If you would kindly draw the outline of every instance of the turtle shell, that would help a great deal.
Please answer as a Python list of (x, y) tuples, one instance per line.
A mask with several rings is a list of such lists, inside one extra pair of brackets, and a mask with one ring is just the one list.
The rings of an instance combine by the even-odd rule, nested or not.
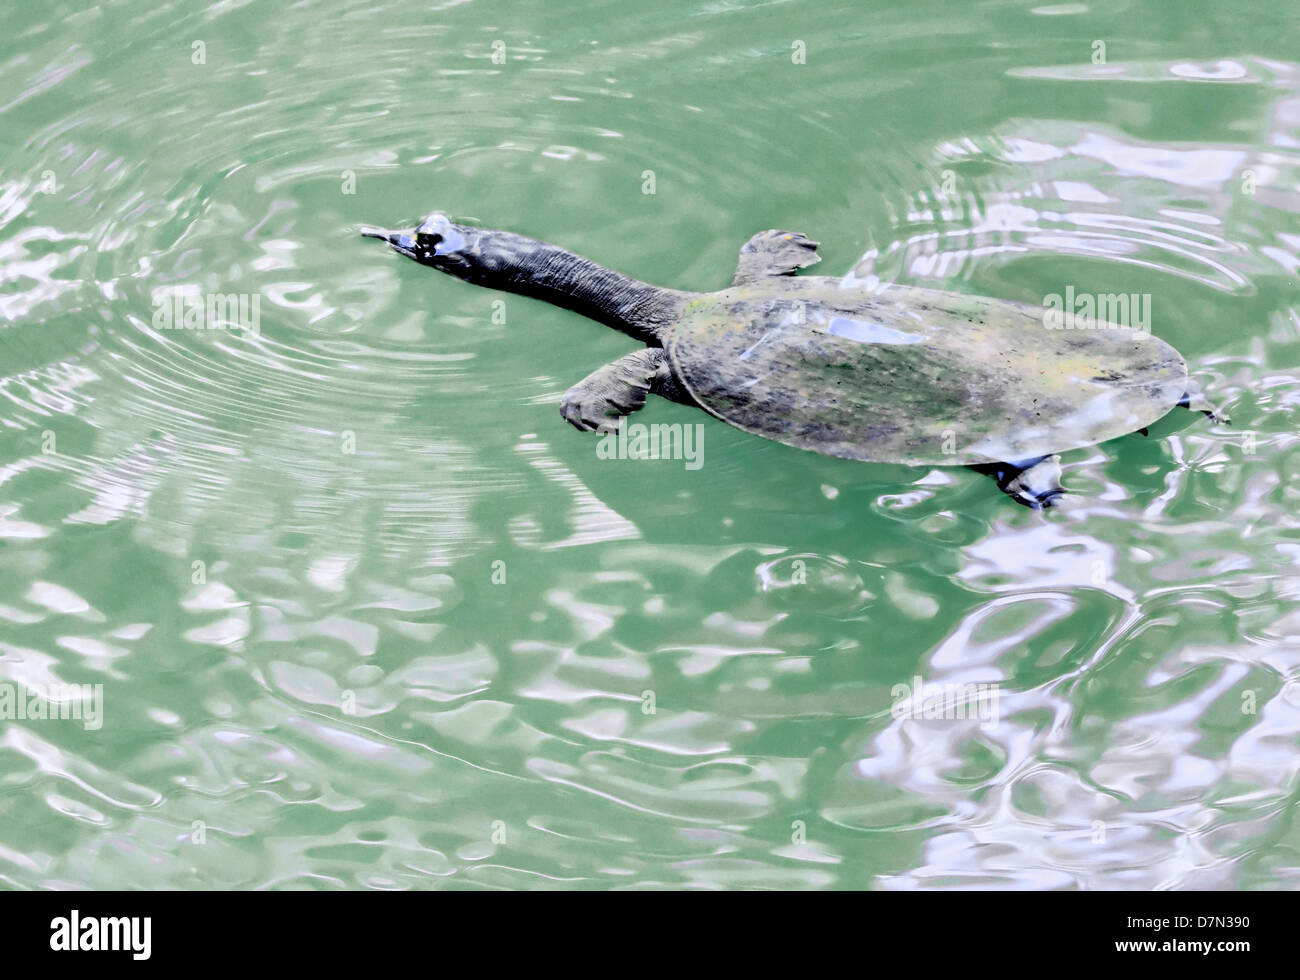
[(708, 294), (690, 303), (664, 343), (676, 374), (704, 409), (742, 430), (795, 447), (828, 455), (872, 462), (954, 465), (1022, 461), (1097, 443), (1137, 430), (1159, 419), (1182, 399), (1188, 382), (1185, 361), (1171, 346), (1142, 330), (1105, 324), (1092, 329), (1050, 328), (1040, 307), (898, 285), (875, 291), (827, 277), (771, 278)]

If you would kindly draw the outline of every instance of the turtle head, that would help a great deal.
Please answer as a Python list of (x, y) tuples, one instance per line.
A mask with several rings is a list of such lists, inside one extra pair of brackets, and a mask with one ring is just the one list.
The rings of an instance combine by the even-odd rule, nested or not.
[(366, 226), (360, 231), (363, 236), (384, 240), (397, 252), (420, 263), (462, 278), (471, 278), (478, 265), (480, 229), (455, 224), (446, 216), (440, 213), (433, 213), (411, 232), (392, 231)]

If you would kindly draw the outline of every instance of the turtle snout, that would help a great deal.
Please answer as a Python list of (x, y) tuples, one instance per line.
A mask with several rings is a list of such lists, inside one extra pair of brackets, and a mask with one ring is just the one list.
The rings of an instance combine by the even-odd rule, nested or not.
[(415, 258), (415, 242), (412, 236), (408, 233), (388, 230), (372, 226), (361, 226), (361, 236), (375, 238), (387, 242), (394, 250), (408, 257)]

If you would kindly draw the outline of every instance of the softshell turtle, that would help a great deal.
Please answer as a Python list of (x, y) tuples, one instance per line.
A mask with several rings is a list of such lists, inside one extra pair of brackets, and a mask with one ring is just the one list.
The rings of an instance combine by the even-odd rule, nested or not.
[(1217, 416), (1193, 382), (1178, 351), (1145, 331), (1105, 324), (1089, 330), (1049, 329), (1041, 307), (895, 284), (882, 290), (831, 277), (795, 276), (798, 270), (818, 262), (818, 243), (797, 232), (762, 231), (743, 245), (732, 286), (709, 294), (670, 290), (633, 279), (554, 245), (507, 232), (462, 225), (435, 213), (411, 233), (364, 228), (362, 234), (384, 240), (402, 255), (470, 282), (546, 300), (620, 330), (646, 345), (591, 373), (562, 396), (561, 415), (581, 431), (606, 431), (644, 406), (650, 393), (695, 406), (742, 430), (801, 449), (867, 462), (969, 466), (993, 476), (1002, 490), (1028, 507), (1048, 506), (1062, 493), (1058, 453), (1142, 430), (1178, 404)]

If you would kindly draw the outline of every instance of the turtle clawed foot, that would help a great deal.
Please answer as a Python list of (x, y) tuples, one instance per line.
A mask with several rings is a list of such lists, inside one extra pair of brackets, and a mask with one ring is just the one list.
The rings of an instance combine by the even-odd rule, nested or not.
[(1230, 417), (1224, 409), (1215, 407), (1206, 397), (1196, 384), (1192, 384), (1178, 404), (1182, 407), (1201, 412), (1212, 422), (1219, 424), (1230, 424)]
[(1060, 456), (1051, 455), (1021, 464), (1000, 464), (989, 468), (988, 472), (995, 478), (1000, 489), (1018, 503), (1033, 509), (1044, 509), (1056, 506), (1067, 491), (1061, 484)]
[(570, 424), (580, 431), (596, 431), (599, 426), (598, 422), (586, 417), (583, 412), (583, 405), (575, 399), (571, 401), (566, 394), (566, 399), (562, 404), (560, 410), (561, 416)]

